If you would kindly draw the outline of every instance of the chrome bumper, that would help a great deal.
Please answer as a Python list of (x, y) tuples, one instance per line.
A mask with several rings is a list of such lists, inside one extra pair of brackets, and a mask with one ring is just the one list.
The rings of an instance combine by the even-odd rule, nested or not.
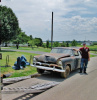
[(52, 68), (43, 66), (35, 65), (31, 64), (32, 67), (34, 67), (45, 70), (49, 70), (59, 72), (64, 72), (66, 71), (61, 69), (57, 69), (54, 67)]

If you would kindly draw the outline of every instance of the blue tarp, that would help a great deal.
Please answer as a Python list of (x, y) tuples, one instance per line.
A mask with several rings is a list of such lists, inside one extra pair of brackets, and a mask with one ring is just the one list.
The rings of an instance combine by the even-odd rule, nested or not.
[(22, 69), (26, 67), (26, 65), (30, 65), (29, 61), (28, 63), (26, 58), (23, 54), (21, 57), (17, 57), (17, 61), (15, 62), (13, 67), (12, 68), (16, 70), (18, 70)]

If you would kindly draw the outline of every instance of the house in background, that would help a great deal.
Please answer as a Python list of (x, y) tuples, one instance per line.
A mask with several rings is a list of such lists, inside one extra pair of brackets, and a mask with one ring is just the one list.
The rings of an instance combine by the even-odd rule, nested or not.
[[(87, 44), (85, 45), (89, 45), (89, 46), (94, 44), (92, 43), (94, 42), (87, 40), (89, 41), (83, 41)], [(83, 45), (82, 43), (81, 45)]]

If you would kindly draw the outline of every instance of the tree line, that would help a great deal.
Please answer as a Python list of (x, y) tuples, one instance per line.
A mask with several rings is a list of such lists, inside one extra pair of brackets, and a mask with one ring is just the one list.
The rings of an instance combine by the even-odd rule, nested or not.
[[(53, 42), (53, 47), (64, 47), (77, 46), (78, 44), (76, 40), (75, 40), (71, 41), (72, 42), (68, 41), (64, 42), (64, 41), (60, 43), (61, 42), (55, 41), (57, 42)], [(51, 48), (51, 43), (48, 39), (44, 45), (43, 43), (43, 47), (50, 48)]]

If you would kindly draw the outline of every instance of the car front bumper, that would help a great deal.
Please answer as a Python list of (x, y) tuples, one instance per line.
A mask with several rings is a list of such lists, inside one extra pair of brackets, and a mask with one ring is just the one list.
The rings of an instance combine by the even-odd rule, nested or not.
[(52, 68), (43, 66), (35, 65), (31, 64), (32, 67), (35, 67), (40, 69), (53, 71), (58, 72), (65, 72), (65, 70), (55, 68), (55, 67)]

